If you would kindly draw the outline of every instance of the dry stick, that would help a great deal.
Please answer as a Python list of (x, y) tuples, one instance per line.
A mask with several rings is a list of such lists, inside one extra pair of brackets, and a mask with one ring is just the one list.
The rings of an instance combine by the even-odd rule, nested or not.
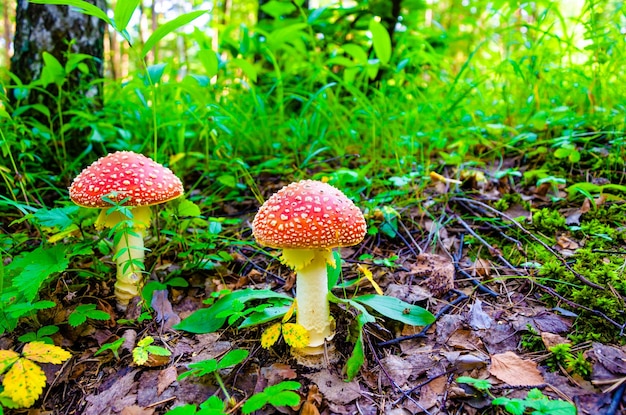
[(404, 397), (412, 402), (419, 408), (427, 415), (433, 415), (417, 401), (401, 388), (389, 374), (386, 369), (382, 364), (370, 339), (369, 336), (364, 333), (365, 338), (372, 354), (378, 365), (387, 379), (394, 388), (401, 393)]
[(454, 218), (464, 229), (465, 227), (466, 231), (480, 242), (489, 250), (490, 254), (496, 257), (505, 265), (511, 269), (517, 271), (516, 267), (509, 263), (508, 260), (498, 253), (498, 250), (493, 247), (492, 245), (471, 229), (471, 227), (462, 219), (457, 215), (453, 215)]
[(616, 415), (621, 401), (625, 391), (626, 387), (626, 382), (623, 382), (618, 388), (615, 392), (615, 393), (611, 401), (611, 403), (608, 409), (607, 410), (606, 415)]
[[(593, 288), (603, 290), (607, 288), (590, 281), (574, 270), (561, 255), (540, 239), (533, 234), (512, 218), (506, 214), (482, 202), (464, 198), (454, 198), (453, 200), (464, 202), (477, 205), (496, 214), (509, 221), (525, 234), (538, 243), (545, 249), (557, 258), (565, 268), (569, 271), (581, 282)], [(487, 244), (486, 246), (491, 246)]]
[[(377, 343), (376, 346), (383, 347), (399, 343), (403, 341), (419, 338), (426, 337), (426, 333), (434, 323), (434, 322), (424, 327), (421, 331), (415, 334), (398, 337), (387, 341)], [(437, 321), (441, 315), (447, 313), (450, 309), (469, 297), (460, 291), (453, 290), (458, 296), (457, 298), (442, 308), (435, 316), (435, 321)]]
[[(283, 278), (265, 269), (258, 265), (253, 261), (239, 249), (235, 249), (235, 253), (236, 252), (246, 259), (246, 261), (259, 271), (268, 275), (274, 279), (278, 282), (284, 284), (286, 280)], [(257, 253), (260, 251), (256, 251)]]
[(459, 249), (457, 253), (453, 256), (454, 262), (455, 272), (459, 273), (469, 280), (472, 284), (476, 286), (478, 291), (485, 293), (493, 297), (498, 297), (499, 294), (484, 285), (479, 281), (464, 270), (460, 268), (459, 263), (462, 257), (463, 248), (464, 244), (464, 235), (465, 234), (461, 233), (459, 239)]
[(531, 282), (536, 285), (553, 296), (557, 298), (566, 303), (573, 308), (579, 308), (584, 310), (604, 319), (616, 327), (620, 329), (619, 336), (623, 336), (626, 325), (626, 323), (621, 325), (617, 322), (613, 320), (605, 314), (597, 310), (592, 309), (583, 305), (576, 303), (564, 297), (556, 292), (555, 290), (536, 281)]
[[(406, 226), (402, 221), (398, 219), (398, 222), (406, 233), (408, 237), (411, 241), (417, 248), (419, 251), (419, 255), (423, 252), (420, 246), (419, 245), (415, 240)], [(409, 247), (409, 248), (414, 256), (418, 256), (415, 250), (410, 246)]]

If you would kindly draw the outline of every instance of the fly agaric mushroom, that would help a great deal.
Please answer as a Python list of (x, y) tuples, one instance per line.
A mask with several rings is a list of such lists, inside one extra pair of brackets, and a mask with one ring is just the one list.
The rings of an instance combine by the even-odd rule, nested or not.
[(151, 211), (149, 206), (166, 202), (182, 195), (184, 191), (181, 181), (171, 170), (143, 155), (127, 151), (119, 151), (100, 158), (82, 171), (74, 180), (69, 189), (70, 198), (77, 205), (90, 208), (100, 208), (101, 211), (95, 225), (97, 229), (112, 228), (121, 222), (130, 219), (117, 210), (107, 213), (112, 206), (110, 202), (123, 202), (123, 206), (132, 209), (132, 229), (121, 236), (116, 246), (117, 279), (115, 285), (115, 294), (119, 309), (125, 309), (131, 299), (139, 294), (139, 290), (143, 284), (142, 269), (135, 264), (144, 260), (144, 236), (146, 228), (150, 225)]
[(283, 250), (282, 261), (296, 271), (296, 288), (297, 322), (309, 332), (309, 345), (298, 353), (312, 355), (322, 353), (325, 340), (331, 338), (334, 330), (328, 302), (328, 290), (327, 263), (333, 265), (332, 256), (332, 248), (355, 245), (365, 237), (366, 225), (362, 212), (340, 191), (327, 183), (311, 180), (303, 180), (284, 187), (268, 199), (260, 208), (253, 221), (253, 234), (259, 244)]

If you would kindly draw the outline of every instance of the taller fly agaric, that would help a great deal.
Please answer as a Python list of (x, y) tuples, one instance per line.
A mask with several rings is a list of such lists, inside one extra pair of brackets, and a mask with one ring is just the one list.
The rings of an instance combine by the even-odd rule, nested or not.
[(324, 340), (332, 337), (334, 332), (328, 301), (328, 289), (327, 264), (334, 264), (332, 257), (332, 248), (354, 245), (362, 241), (366, 232), (366, 224), (362, 212), (340, 191), (327, 183), (311, 180), (303, 180), (284, 187), (268, 199), (260, 208), (253, 221), (253, 232), (258, 244), (283, 249), (282, 261), (296, 271), (296, 287), (297, 323), (303, 326), (309, 333), (309, 345), (298, 352), (311, 355), (323, 352)]
[(101, 212), (95, 224), (97, 229), (112, 228), (122, 221), (126, 221), (130, 219), (118, 210), (109, 211), (112, 207), (111, 202), (116, 203), (123, 202), (123, 206), (128, 207), (132, 213), (132, 229), (122, 233), (116, 245), (117, 278), (115, 285), (115, 293), (119, 308), (125, 309), (131, 299), (138, 295), (143, 284), (142, 267), (144, 256), (144, 237), (146, 228), (150, 226), (151, 214), (150, 206), (166, 202), (182, 195), (184, 191), (181, 181), (171, 170), (143, 155), (128, 151), (119, 151), (100, 158), (82, 171), (74, 180), (69, 190), (71, 200), (78, 205), (90, 208), (100, 208)]

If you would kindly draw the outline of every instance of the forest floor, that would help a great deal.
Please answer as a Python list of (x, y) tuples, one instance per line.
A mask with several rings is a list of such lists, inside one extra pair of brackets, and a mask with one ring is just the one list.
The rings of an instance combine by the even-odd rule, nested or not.
[[(369, 234), (362, 244), (341, 250), (344, 280), (359, 280), (358, 293), (375, 292), (368, 280), (360, 277), (358, 265), (366, 265), (385, 294), (426, 308), (436, 315), (436, 322), (426, 327), (415, 327), (387, 321), (383, 316), (363, 328), (365, 361), (358, 375), (349, 382), (343, 369), (355, 346), (348, 329), (355, 319), (354, 310), (334, 303), (330, 309), (338, 327), (330, 349), (317, 368), (299, 364), (282, 340), (268, 350), (259, 345), (263, 325), (245, 329), (225, 328), (214, 333), (194, 334), (172, 329), (172, 325), (206, 305), (202, 301), (223, 289), (266, 288), (293, 295), (294, 273), (254, 244), (249, 226), (257, 207), (250, 200), (223, 206), (224, 215), (243, 219), (226, 231), (235, 239), (252, 242), (230, 246), (231, 261), (209, 271), (183, 271), (175, 256), (166, 254), (152, 268), (154, 281), (177, 270), (189, 283), (188, 287), (169, 287), (168, 294), (151, 303), (157, 318), (141, 320), (139, 307), (130, 307), (124, 315), (115, 309), (111, 285), (104, 281), (90, 283), (73, 292), (75, 273), (68, 272), (44, 295), (64, 306), (39, 312), (40, 323), (65, 322), (73, 308), (89, 299), (114, 317), (107, 321), (91, 320), (74, 328), (67, 324), (52, 337), (57, 344), (73, 352), (73, 358), (62, 365), (43, 364), (49, 386), (33, 408), (13, 413), (46, 414), (161, 414), (178, 405), (202, 403), (213, 394), (225, 399), (213, 376), (177, 378), (193, 362), (219, 358), (231, 349), (245, 349), (250, 353), (240, 365), (222, 370), (220, 375), (233, 400), (229, 413), (238, 413), (242, 401), (267, 387), (289, 379), (300, 383), (301, 403), (296, 407), (266, 405), (258, 414), (434, 414), (521, 413), (532, 407), (541, 414), (568, 414), (566, 402), (575, 403), (579, 414), (617, 414), (626, 411), (626, 398), (621, 398), (626, 378), (626, 348), (617, 346), (623, 334), (615, 320), (559, 294), (553, 280), (540, 280), (529, 247), (536, 244), (562, 268), (578, 276), (571, 259), (587, 242), (575, 233), (561, 232), (547, 238), (533, 223), (533, 215), (520, 202), (492, 208), (490, 203), (512, 191), (510, 180), (489, 181), (478, 175), (464, 180), (462, 194), (451, 191), (457, 185), (440, 178), (421, 190), (420, 202), (397, 208), (391, 217), (384, 210), (373, 212), (367, 219), (380, 230)], [(580, 331), (580, 319), (592, 319), (614, 336), (597, 335), (598, 341), (580, 340), (560, 358), (549, 347), (569, 342), (568, 335)], [(134, 364), (132, 352), (139, 339), (148, 336), (171, 352), (169, 357), (153, 356), (143, 365)], [(513, 189), (534, 206), (549, 206), (562, 190), (552, 186)], [(554, 211), (571, 224), (582, 222), (590, 210), (588, 199), (580, 204), (560, 203)], [(610, 294), (610, 287), (588, 286), (583, 275), (576, 286), (589, 288), (595, 296)], [(103, 345), (119, 339), (125, 340), (117, 352), (96, 353)], [(261, 188), (266, 197), (287, 183), (269, 181)], [(14, 336), (0, 336), (1, 349), (8, 349), (18, 344)], [(507, 397), (518, 403), (505, 407), (492, 404), (494, 397)], [(485, 385), (456, 382), (462, 376), (492, 382)], [(379, 260), (358, 259), (364, 252)], [(526, 256), (527, 262), (514, 261), (515, 255)], [(595, 210), (608, 202), (596, 200)], [(148, 248), (157, 243), (154, 237), (147, 241)], [(337, 290), (336, 296), (345, 296), (345, 290)], [(528, 394), (535, 387), (540, 395)]]

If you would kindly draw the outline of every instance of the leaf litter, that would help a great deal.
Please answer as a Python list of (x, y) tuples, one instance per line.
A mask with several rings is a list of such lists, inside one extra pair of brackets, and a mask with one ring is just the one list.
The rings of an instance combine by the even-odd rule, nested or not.
[[(531, 387), (539, 387), (548, 397), (573, 401), (581, 410), (599, 414), (610, 405), (612, 393), (622, 385), (626, 376), (626, 352), (624, 348), (596, 342), (581, 350), (594, 367), (589, 383), (573, 378), (562, 368), (552, 371), (542, 364), (544, 357), (520, 349), (522, 337), (531, 328), (547, 348), (566, 341), (566, 335), (572, 328), (577, 310), (546, 307), (521, 276), (528, 275), (528, 269), (511, 266), (500, 248), (483, 240), (484, 251), (472, 259), (465, 254), (463, 235), (467, 234), (480, 242), (479, 228), (452, 214), (447, 227), (412, 211), (411, 216), (421, 224), (419, 232), (398, 238), (370, 238), (363, 247), (342, 250), (344, 279), (357, 278), (363, 273), (354, 265), (360, 252), (371, 252), (382, 258), (401, 253), (394, 266), (365, 262), (373, 280), (388, 295), (413, 304), (421, 304), (438, 316), (436, 322), (424, 328), (392, 323), (381, 319), (365, 327), (365, 364), (357, 377), (348, 383), (342, 368), (351, 351), (352, 343), (346, 341), (348, 326), (353, 317), (345, 308), (333, 305), (333, 311), (340, 335), (335, 338), (341, 361), (321, 368), (302, 367), (292, 357), (283, 343), (267, 351), (259, 347), (260, 327), (239, 330), (231, 326), (212, 334), (191, 334), (172, 330), (172, 326), (202, 306), (201, 301), (217, 290), (246, 288), (247, 284), (289, 292), (292, 273), (274, 260), (249, 247), (239, 246), (231, 254), (236, 260), (214, 273), (189, 275), (190, 287), (156, 291), (151, 304), (157, 318), (145, 325), (116, 325), (103, 321), (90, 321), (55, 335), (58, 344), (80, 351), (68, 365), (49, 365), (55, 369), (46, 372), (51, 389), (40, 405), (63, 414), (70, 408), (82, 414), (145, 414), (162, 413), (176, 405), (201, 403), (212, 395), (220, 395), (219, 387), (209, 379), (177, 378), (191, 363), (218, 358), (234, 348), (246, 348), (251, 356), (241, 365), (224, 373), (224, 380), (236, 400), (243, 400), (268, 386), (287, 380), (296, 380), (303, 384), (300, 406), (260, 409), (259, 414), (281, 413), (290, 414), (443, 414), (458, 411), (469, 414), (479, 413), (490, 406), (490, 400), (473, 389), (455, 382), (459, 375), (491, 380), (496, 394), (523, 398)], [(156, 367), (135, 366), (131, 354), (138, 338), (151, 335), (172, 352), (171, 359)], [(554, 252), (565, 257), (580, 247), (580, 242), (563, 234), (556, 241)], [(118, 338), (125, 338), (117, 359), (110, 353), (95, 354), (99, 347)], [(513, 205), (504, 215), (527, 218), (531, 215), (518, 205)], [(568, 216), (571, 223), (577, 223), (588, 208), (584, 206)], [(363, 278), (359, 284), (359, 292), (373, 292), (374, 288)], [(433, 238), (439, 241), (436, 253), (423, 252)], [(478, 209), (482, 204), (463, 201), (464, 208)], [(449, 190), (437, 186), (433, 191), (443, 194)], [(499, 275), (511, 275), (517, 278), (498, 280)], [(78, 304), (80, 296), (64, 299)], [(541, 188), (533, 197), (545, 198)]]

